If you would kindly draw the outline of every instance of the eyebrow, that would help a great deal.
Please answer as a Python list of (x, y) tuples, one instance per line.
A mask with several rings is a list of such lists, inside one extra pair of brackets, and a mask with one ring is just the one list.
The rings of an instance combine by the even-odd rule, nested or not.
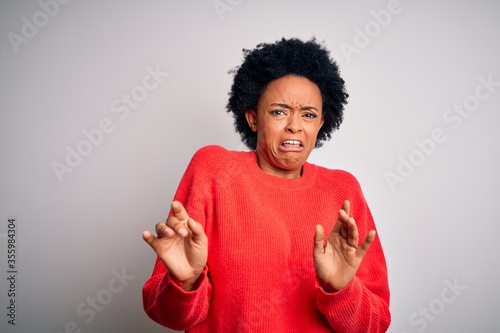
[[(278, 106), (283, 108), (292, 109), (292, 107), (290, 105), (282, 103), (272, 103), (271, 106)], [(311, 106), (304, 106), (300, 109), (303, 110), (314, 110), (318, 112), (320, 111), (315, 107)]]

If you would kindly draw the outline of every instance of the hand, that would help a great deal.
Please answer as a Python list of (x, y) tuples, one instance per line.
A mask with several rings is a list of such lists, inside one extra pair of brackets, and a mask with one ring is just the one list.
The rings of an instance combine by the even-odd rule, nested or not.
[(208, 241), (202, 226), (197, 222), (190, 218), (182, 204), (178, 201), (174, 201), (171, 206), (172, 216), (168, 217), (166, 223), (159, 223), (155, 226), (157, 237), (148, 231), (143, 231), (143, 239), (151, 246), (168, 270), (175, 282), (185, 290), (192, 290), (195, 283), (202, 272), (207, 262), (208, 246)]
[(316, 273), (324, 289), (329, 292), (337, 291), (343, 288), (352, 281), (363, 258), (371, 244), (374, 241), (376, 232), (372, 229), (368, 234), (364, 240), (358, 248), (358, 230), (354, 218), (349, 217), (350, 205), (349, 201), (345, 201), (339, 211), (339, 218), (325, 243), (324, 238), (324, 230), (321, 225), (317, 225), (314, 240), (315, 242), (313, 254)]

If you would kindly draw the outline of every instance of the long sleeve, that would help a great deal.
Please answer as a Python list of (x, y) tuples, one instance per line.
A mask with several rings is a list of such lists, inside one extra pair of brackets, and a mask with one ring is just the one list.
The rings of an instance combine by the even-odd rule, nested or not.
[(376, 228), (356, 178), (345, 171), (327, 169), (306, 163), (301, 177), (297, 179), (275, 177), (259, 169), (254, 152), (233, 152), (217, 146), (208, 146), (199, 150), (192, 159), (173, 199), (182, 202), (190, 216), (202, 225), (208, 238), (208, 262), (193, 291), (185, 292), (174, 283), (162, 262), (157, 259), (152, 275), (143, 288), (144, 309), (151, 318), (162, 325), (189, 333), (224, 332), (261, 333), (268, 332), (352, 333), (385, 332), (390, 322), (387, 270), (382, 248), (377, 237), (367, 253), (352, 283), (336, 293), (325, 293), (317, 282), (312, 253), (315, 226), (321, 222), (327, 234), (332, 230), (343, 200), (351, 200), (351, 214), (357, 222), (360, 238), (364, 239), (369, 230)]
[[(389, 308), (389, 289), (386, 263), (378, 235), (366, 254), (352, 282), (341, 290), (334, 293), (326, 293), (318, 283), (316, 287), (317, 291), (317, 305), (320, 310), (327, 318), (335, 332), (369, 333), (384, 332), (388, 329), (391, 319)], [(356, 180), (352, 176), (349, 197), (351, 204), (351, 213), (357, 224), (361, 243), (370, 230), (376, 230), (372, 216)]]
[[(143, 304), (145, 311), (149, 317), (161, 325), (178, 330), (187, 330), (197, 325), (205, 319), (209, 310), (210, 302), (212, 295), (212, 286), (208, 276), (208, 267), (206, 266), (192, 291), (186, 292), (172, 280), (164, 264), (157, 258), (152, 275), (145, 283), (143, 287)], [(207, 220), (206, 210), (207, 204), (210, 199), (209, 182), (209, 177), (200, 166), (200, 153), (194, 155), (180, 183), (174, 198), (182, 203), (190, 216), (205, 227)]]
[(151, 277), (145, 284), (143, 288), (143, 302), (144, 308), (149, 317), (161, 325), (178, 330), (186, 330), (196, 325), (203, 320), (207, 316), (212, 291), (212, 287), (207, 276), (208, 269), (206, 267), (197, 282), (193, 291), (186, 292), (175, 283), (172, 280), (168, 272), (162, 262), (157, 259), (153, 273)]

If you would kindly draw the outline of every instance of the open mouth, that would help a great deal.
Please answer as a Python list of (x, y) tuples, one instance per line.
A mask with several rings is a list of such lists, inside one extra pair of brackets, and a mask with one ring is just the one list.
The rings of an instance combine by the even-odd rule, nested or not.
[(298, 140), (284, 140), (286, 141), (282, 142), (281, 146), (286, 147), (288, 146), (303, 147), (303, 144)]
[(281, 143), (280, 148), (283, 151), (294, 152), (302, 151), (304, 148), (303, 144), (301, 141), (292, 139), (288, 139), (290, 140), (286, 140)]

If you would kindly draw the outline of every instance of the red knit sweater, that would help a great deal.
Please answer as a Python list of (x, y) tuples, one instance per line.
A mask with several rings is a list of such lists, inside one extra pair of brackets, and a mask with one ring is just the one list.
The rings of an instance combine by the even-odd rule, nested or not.
[(321, 223), (327, 236), (335, 225), (343, 200), (351, 200), (351, 214), (357, 223), (361, 243), (368, 231), (376, 228), (358, 183), (352, 175), (344, 171), (327, 169), (308, 163), (303, 166), (303, 173), (300, 179), (286, 179), (267, 174), (258, 167), (254, 153), (229, 151), (219, 146), (208, 146), (199, 150), (192, 159), (182, 179), (174, 199), (183, 203), (192, 218), (202, 224), (208, 239), (208, 263), (193, 292), (185, 292), (172, 281), (164, 265), (157, 259), (152, 276), (143, 286), (143, 300), (146, 313), (155, 321), (170, 328), (195, 332), (350, 332), (362, 333), (386, 331), (390, 323), (388, 279), (385, 259), (378, 237), (370, 247), (352, 282), (341, 290), (334, 293), (326, 293), (318, 283), (312, 258), (315, 226)]

